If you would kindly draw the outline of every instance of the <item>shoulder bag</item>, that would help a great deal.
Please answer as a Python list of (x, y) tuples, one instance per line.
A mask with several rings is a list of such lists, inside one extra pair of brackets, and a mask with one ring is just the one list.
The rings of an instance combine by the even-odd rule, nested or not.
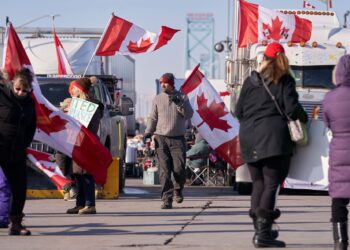
[(291, 119), (285, 111), (281, 109), (276, 100), (274, 95), (273, 95), (268, 87), (265, 82), (263, 78), (261, 78), (263, 84), (266, 90), (274, 102), (277, 109), (281, 115), (286, 117), (287, 119), (287, 124), (289, 129), (289, 133), (292, 141), (294, 141), (296, 144), (304, 146), (307, 145), (308, 141), (307, 127), (305, 123), (301, 123), (299, 119), (295, 120)]

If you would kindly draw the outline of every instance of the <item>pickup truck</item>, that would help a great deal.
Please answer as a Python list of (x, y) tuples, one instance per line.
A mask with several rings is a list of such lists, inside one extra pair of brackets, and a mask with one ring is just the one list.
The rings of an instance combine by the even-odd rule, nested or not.
[[(121, 90), (118, 87), (118, 79), (116, 77), (108, 75), (97, 75), (97, 82), (92, 86), (91, 91), (92, 96), (104, 104), (104, 112), (100, 124), (98, 135), (102, 144), (109, 149), (113, 157), (118, 157), (120, 160), (120, 174), (119, 179), (120, 191), (125, 185), (125, 158), (126, 152), (127, 130), (126, 116), (133, 114), (134, 109), (132, 100), (124, 95), (117, 104), (114, 100), (115, 91)], [(54, 76), (38, 75), (37, 77), (39, 85), (43, 94), (54, 106), (59, 107), (60, 102), (69, 97), (68, 88), (71, 81), (80, 77), (81, 76)], [(54, 154), (55, 150), (49, 147), (49, 146), (37, 141), (33, 141), (31, 147), (38, 150)]]

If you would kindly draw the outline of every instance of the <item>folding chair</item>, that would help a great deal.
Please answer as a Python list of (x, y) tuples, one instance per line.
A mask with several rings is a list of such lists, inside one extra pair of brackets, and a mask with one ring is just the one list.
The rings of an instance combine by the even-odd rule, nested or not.
[[(187, 163), (186, 165), (189, 170), (190, 170), (191, 174), (189, 185), (193, 185), (199, 182), (199, 185), (207, 185), (207, 183), (209, 168), (207, 165), (198, 167), (196, 167), (191, 164), (191, 160), (197, 159), (199, 158), (187, 157)], [(206, 161), (208, 161), (207, 159), (206, 157)]]
[(227, 178), (228, 168), (227, 163), (213, 153), (211, 152), (209, 155), (209, 162), (208, 167), (209, 165), (207, 176), (207, 181), (208, 185), (212, 185), (216, 186), (219, 185), (226, 186), (228, 177)]

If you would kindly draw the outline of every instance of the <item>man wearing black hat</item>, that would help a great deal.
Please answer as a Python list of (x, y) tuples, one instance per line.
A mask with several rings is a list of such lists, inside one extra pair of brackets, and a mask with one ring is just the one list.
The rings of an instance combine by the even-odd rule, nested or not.
[[(186, 95), (175, 89), (174, 82), (175, 78), (172, 73), (164, 73), (160, 79), (162, 92), (154, 98), (153, 103), (152, 110), (147, 123), (144, 139), (148, 139), (154, 134), (156, 153), (159, 162), (160, 180), (162, 189), (161, 196), (163, 203), (161, 209), (171, 209), (174, 196), (176, 203), (181, 203), (183, 199), (182, 191), (185, 183), (185, 164), (186, 144), (184, 136), (186, 131), (186, 120), (191, 118), (193, 114), (193, 110)], [(173, 175), (175, 181), (173, 185), (171, 176)]]

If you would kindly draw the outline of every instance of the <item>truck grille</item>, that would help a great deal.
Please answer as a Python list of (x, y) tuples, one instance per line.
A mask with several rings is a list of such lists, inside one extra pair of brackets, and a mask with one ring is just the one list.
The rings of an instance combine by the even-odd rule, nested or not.
[(318, 120), (322, 121), (323, 119), (323, 107), (322, 102), (300, 102), (306, 112), (307, 112), (309, 120)]

